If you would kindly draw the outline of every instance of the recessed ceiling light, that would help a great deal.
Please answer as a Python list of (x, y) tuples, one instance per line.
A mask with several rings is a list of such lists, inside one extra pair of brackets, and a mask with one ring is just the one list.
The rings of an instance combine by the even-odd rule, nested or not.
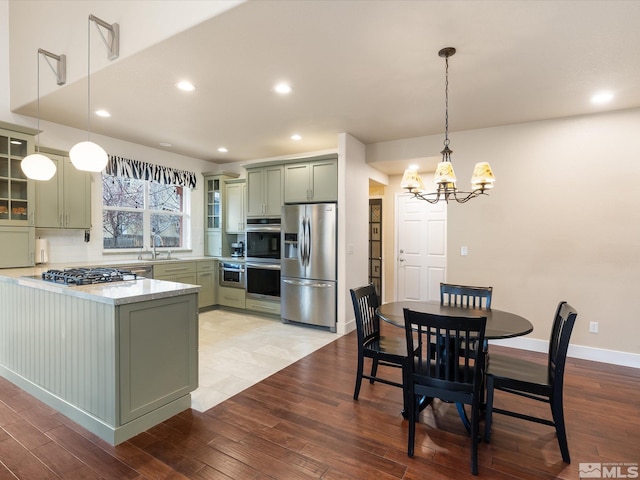
[(167, 142), (162, 142), (158, 144), (161, 146), (164, 147), (172, 147), (172, 144)]
[(282, 82), (274, 86), (274, 91), (282, 95), (285, 95), (291, 93), (292, 89), (292, 88), (289, 84)]
[(228, 149), (224, 147), (221, 147), (217, 149), (218, 152), (223, 153), (229, 152), (228, 151)]
[(302, 139), (302, 136), (298, 134), (295, 134), (290, 137), (292, 140), (296, 140), (297, 141)]
[(97, 116), (103, 117), (108, 118), (106, 117), (111, 117), (111, 115), (108, 111), (104, 110), (98, 110), (95, 112)]
[(612, 100), (614, 96), (612, 92), (608, 91), (604, 91), (594, 94), (591, 98), (591, 102), (595, 104), (603, 104), (608, 102)]
[(187, 91), (193, 91), (197, 88), (193, 84), (187, 81), (181, 81), (176, 84), (176, 85), (180, 90)]

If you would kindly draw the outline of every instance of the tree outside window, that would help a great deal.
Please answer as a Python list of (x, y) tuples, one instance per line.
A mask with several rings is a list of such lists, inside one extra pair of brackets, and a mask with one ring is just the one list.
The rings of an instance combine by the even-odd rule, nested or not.
[(103, 249), (150, 248), (154, 247), (177, 248), (185, 247), (185, 231), (189, 216), (185, 208), (186, 200), (189, 190), (181, 186), (160, 184), (153, 182), (103, 174)]

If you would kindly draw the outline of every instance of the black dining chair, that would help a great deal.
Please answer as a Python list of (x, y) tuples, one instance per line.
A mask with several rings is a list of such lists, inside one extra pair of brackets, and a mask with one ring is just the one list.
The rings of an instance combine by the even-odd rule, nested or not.
[[(424, 398), (437, 398), (449, 402), (471, 405), (471, 472), (476, 476), (478, 472), (478, 451), (480, 404), (482, 385), (482, 366), (484, 362), (484, 352), (482, 348), (486, 326), (486, 317), (456, 317), (431, 314), (404, 309), (406, 342), (408, 351), (413, 353), (407, 365), (405, 382), (408, 387), (408, 419), (409, 423), (408, 444), (408, 455), (413, 458), (416, 432), (420, 408), (420, 404)], [(471, 349), (464, 345), (475, 345)]]
[[(440, 301), (441, 305), (462, 307), (464, 308), (485, 309), (491, 309), (493, 287), (485, 287), (461, 285), (440, 282)], [(470, 430), (470, 422), (462, 404), (457, 404), (459, 414), (467, 430)], [(488, 342), (486, 339), (483, 346), (485, 353), (488, 351)], [(484, 398), (481, 398), (481, 402), (484, 402)], [(485, 392), (483, 387), (482, 392)]]
[(444, 283), (440, 282), (440, 303), (444, 305), (464, 307), (468, 308), (487, 309), (491, 309), (492, 287), (483, 287), (459, 285)]
[[(508, 355), (490, 354), (486, 374), (487, 397), (485, 422), (485, 441), (490, 442), (493, 414), (498, 413), (555, 427), (563, 462), (570, 463), (570, 457), (567, 439), (563, 405), (563, 381), (567, 354), (570, 338), (578, 312), (567, 303), (563, 301), (558, 304), (554, 319), (549, 344), (548, 359), (546, 364), (540, 364)], [(493, 407), (495, 389), (550, 404), (552, 420), (536, 417), (522, 413)]]
[[(380, 332), (380, 320), (376, 310), (379, 305), (378, 298), (373, 284), (367, 285), (350, 290), (354, 309), (358, 343), (358, 360), (356, 381), (353, 398), (357, 400), (359, 395), (361, 384), (363, 378), (369, 379), (372, 384), (376, 381), (397, 387), (403, 388), (404, 372), (401, 376), (400, 382), (378, 376), (378, 369), (380, 365), (400, 368), (404, 368), (407, 361), (406, 345), (403, 338), (385, 337)], [(372, 362), (370, 374), (364, 374), (364, 358), (370, 358)]]

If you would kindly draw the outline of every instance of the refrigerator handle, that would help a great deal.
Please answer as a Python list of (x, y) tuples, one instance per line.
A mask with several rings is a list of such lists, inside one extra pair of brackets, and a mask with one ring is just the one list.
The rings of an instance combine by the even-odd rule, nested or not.
[(311, 251), (311, 221), (309, 217), (307, 217), (306, 238), (305, 242), (306, 254), (306, 265), (309, 266)]
[(305, 266), (306, 256), (306, 246), (305, 242), (306, 238), (306, 217), (303, 216), (301, 223), (301, 230), (299, 242), (300, 259), (303, 267)]

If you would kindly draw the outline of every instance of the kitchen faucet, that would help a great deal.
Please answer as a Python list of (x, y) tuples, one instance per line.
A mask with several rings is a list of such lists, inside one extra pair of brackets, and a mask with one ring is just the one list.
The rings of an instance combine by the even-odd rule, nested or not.
[(162, 243), (162, 238), (160, 235), (156, 234), (152, 234), (152, 242), (151, 240), (152, 246), (152, 259), (155, 260), (158, 256), (159, 254), (156, 249), (158, 242)]

